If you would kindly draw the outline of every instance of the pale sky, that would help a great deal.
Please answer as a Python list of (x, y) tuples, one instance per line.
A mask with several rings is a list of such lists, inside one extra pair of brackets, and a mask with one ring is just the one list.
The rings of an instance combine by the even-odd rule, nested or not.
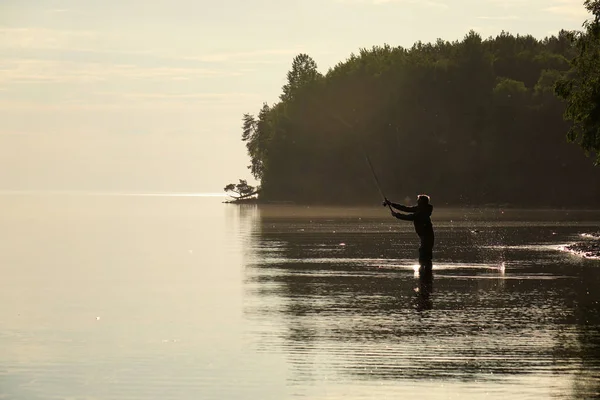
[(485, 37), (505, 31), (542, 37), (557, 33), (561, 29), (579, 29), (587, 14), (580, 0), (221, 0), (0, 0), (0, 191), (43, 190), (143, 192), (219, 192), (227, 183), (250, 176), (245, 146), (240, 140), (242, 115), (246, 112), (256, 113), (265, 101), (271, 104), (277, 100), (293, 57), (300, 52), (311, 54), (323, 72), (362, 47), (387, 44), (409, 47), (416, 41), (459, 40), (472, 28)]

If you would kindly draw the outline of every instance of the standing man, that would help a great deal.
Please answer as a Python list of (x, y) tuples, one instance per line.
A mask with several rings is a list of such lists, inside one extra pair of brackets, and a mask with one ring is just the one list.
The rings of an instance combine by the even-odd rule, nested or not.
[(422, 271), (431, 272), (432, 268), (432, 262), (434, 242), (434, 232), (431, 217), (433, 207), (430, 203), (430, 199), (428, 195), (423, 194), (418, 196), (417, 201), (417, 206), (411, 207), (406, 206), (390, 202), (386, 197), (384, 204), (385, 205), (410, 214), (404, 214), (392, 211), (392, 215), (397, 218), (402, 220), (413, 221), (416, 232), (420, 238), (419, 257), (419, 261)]

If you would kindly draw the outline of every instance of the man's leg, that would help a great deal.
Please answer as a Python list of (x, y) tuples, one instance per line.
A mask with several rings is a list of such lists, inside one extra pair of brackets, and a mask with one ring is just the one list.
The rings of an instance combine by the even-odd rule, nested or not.
[(419, 261), (421, 266), (427, 269), (431, 270), (432, 268), (433, 248), (434, 238), (425, 236), (421, 238), (421, 245), (419, 249)]
[(422, 237), (421, 242), (419, 249), (419, 264), (422, 270), (424, 268), (429, 268), (429, 264), (430, 258), (428, 255), (427, 246), (423, 238)]

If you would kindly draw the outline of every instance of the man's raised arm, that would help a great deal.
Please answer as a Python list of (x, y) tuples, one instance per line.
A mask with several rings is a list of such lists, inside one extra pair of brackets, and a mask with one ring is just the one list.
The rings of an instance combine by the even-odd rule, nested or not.
[(410, 221), (414, 221), (415, 219), (415, 214), (403, 214), (396, 212), (392, 212), (392, 215), (397, 218), (403, 220)]
[(414, 213), (418, 211), (418, 207), (416, 206), (411, 207), (387, 201), (389, 205), (398, 210), (405, 212)]

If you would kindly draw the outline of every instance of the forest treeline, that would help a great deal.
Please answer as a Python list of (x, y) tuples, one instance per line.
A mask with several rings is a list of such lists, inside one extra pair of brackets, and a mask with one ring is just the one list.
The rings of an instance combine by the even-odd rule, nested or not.
[(375, 203), (381, 198), (367, 160), (368, 155), (386, 196), (401, 201), (408, 197), (413, 201), (418, 193), (428, 193), (437, 205), (467, 205), (508, 204), (516, 206), (597, 206), (600, 201), (600, 168), (594, 167), (593, 157), (586, 157), (579, 146), (567, 142), (566, 135), (572, 125), (564, 119), (565, 101), (555, 94), (555, 85), (571, 68), (571, 61), (579, 54), (571, 32), (564, 31), (542, 40), (503, 32), (495, 38), (485, 39), (472, 30), (459, 42), (415, 43), (411, 48), (380, 46), (361, 50), (322, 75), (310, 55), (302, 54), (295, 57), (278, 102), (272, 105), (264, 104), (257, 114), (244, 114), (242, 138), (246, 143), (251, 162), (250, 171), (260, 183), (260, 199), (267, 201), (292, 201), (300, 203)]

